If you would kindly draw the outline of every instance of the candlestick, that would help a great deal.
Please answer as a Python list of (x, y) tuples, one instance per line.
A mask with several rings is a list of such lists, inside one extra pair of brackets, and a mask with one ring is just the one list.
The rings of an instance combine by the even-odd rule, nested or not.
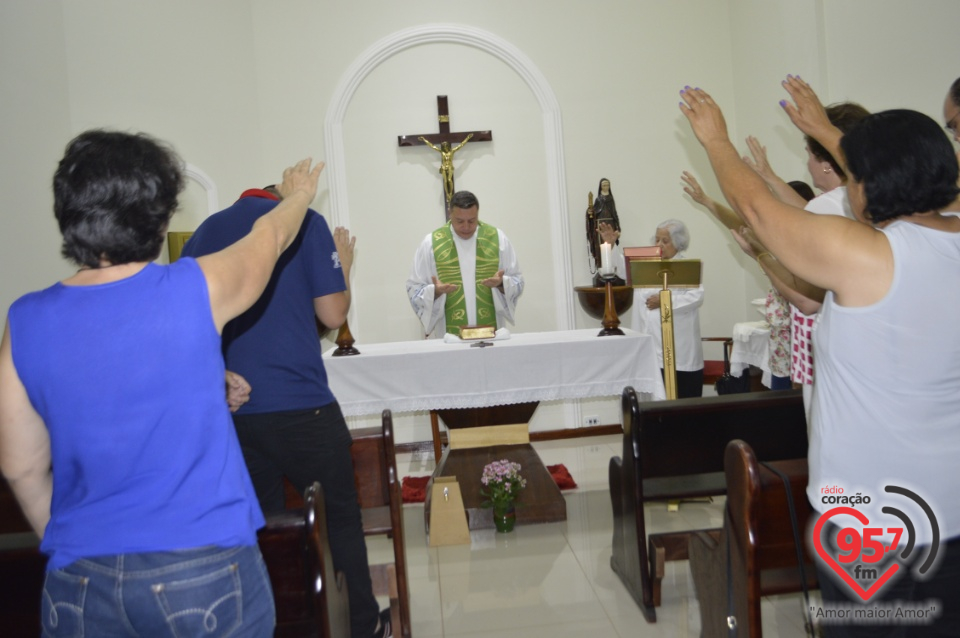
[(613, 281), (616, 275), (612, 273), (601, 276), (605, 283), (605, 294), (604, 315), (602, 323), (603, 328), (597, 336), (624, 335), (624, 332), (619, 328), (620, 322), (616, 311), (613, 290)]

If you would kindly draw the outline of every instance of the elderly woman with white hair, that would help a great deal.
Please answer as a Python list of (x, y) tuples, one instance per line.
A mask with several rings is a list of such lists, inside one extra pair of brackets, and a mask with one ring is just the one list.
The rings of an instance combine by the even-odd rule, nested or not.
[[(704, 291), (702, 285), (696, 288), (670, 288), (672, 295), (675, 352), (678, 398), (702, 397), (704, 363), (700, 328), (699, 309), (702, 304)], [(634, 330), (651, 335), (656, 345), (658, 362), (663, 372), (663, 346), (662, 342), (659, 288), (635, 288), (633, 309), (630, 327)], [(682, 259), (690, 241), (689, 231), (683, 222), (675, 219), (670, 219), (658, 224), (652, 243), (661, 248), (662, 259)], [(625, 265), (618, 264), (618, 274)], [(604, 236), (604, 241), (614, 243)]]

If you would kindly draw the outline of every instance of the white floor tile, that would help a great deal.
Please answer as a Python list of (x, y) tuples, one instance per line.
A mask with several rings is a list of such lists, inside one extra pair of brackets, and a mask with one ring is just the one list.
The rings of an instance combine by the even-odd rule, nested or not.
[[(613, 516), (608, 486), (608, 469), (610, 458), (621, 454), (621, 436), (542, 442), (534, 444), (545, 465), (564, 463), (579, 487), (564, 493), (567, 503), (567, 522), (517, 526), (511, 534), (499, 534), (492, 530), (473, 531), (470, 545), (430, 548), (426, 546), (422, 505), (409, 504), (403, 507), (409, 578), (412, 595), (413, 634), (417, 638), (464, 637), (495, 635), (499, 638), (576, 637), (600, 638), (653, 637), (697, 637), (700, 632), (699, 612), (687, 561), (668, 562), (662, 589), (662, 606), (657, 609), (657, 623), (647, 624), (639, 608), (610, 567)], [(724, 499), (718, 498), (710, 502), (682, 502), (678, 512), (668, 512), (666, 503), (649, 504), (645, 509), (649, 533), (721, 526)], [(772, 597), (763, 600), (763, 631), (768, 638), (803, 638), (800, 595)], [(432, 453), (423, 458), (408, 454), (397, 457), (400, 476), (429, 475), (433, 470)], [(387, 539), (368, 540), (371, 563), (388, 561), (392, 553)]]

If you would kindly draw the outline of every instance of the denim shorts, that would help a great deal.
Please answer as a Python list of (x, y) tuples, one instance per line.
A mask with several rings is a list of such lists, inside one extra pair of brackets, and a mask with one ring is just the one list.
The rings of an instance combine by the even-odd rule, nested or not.
[(272, 591), (266, 568), (257, 546), (225, 548), (212, 546), (197, 549), (116, 555), (80, 559), (62, 569), (47, 572), (41, 603), (41, 620), (44, 638), (89, 638), (103, 636), (197, 637), (214, 638), (225, 636), (267, 638), (274, 634), (275, 612)]

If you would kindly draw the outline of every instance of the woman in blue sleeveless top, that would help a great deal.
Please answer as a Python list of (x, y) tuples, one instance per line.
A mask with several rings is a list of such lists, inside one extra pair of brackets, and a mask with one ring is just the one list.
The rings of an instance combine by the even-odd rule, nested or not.
[(180, 158), (170, 149), (147, 136), (97, 130), (82, 133), (69, 144), (54, 177), (55, 213), (63, 239), (62, 255), (79, 266), (78, 272), (46, 289), (23, 296), (10, 307), (0, 350), (0, 466), (49, 558), (42, 602), (44, 635), (271, 636), (275, 613), (269, 580), (257, 547), (256, 531), (264, 522), (237, 442), (226, 401), (219, 333), (227, 322), (250, 307), (265, 288), (277, 259), (295, 237), (315, 192), (322, 165), (305, 160), (283, 172), (283, 203), (262, 218), (245, 238), (221, 252), (164, 266), (154, 264), (183, 184)]

